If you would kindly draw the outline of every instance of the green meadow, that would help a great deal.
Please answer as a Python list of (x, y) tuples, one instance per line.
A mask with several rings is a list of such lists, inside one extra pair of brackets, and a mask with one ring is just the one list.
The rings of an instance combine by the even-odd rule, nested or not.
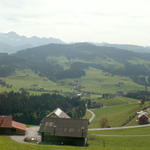
[(91, 110), (95, 113), (96, 117), (95, 118), (89, 126), (89, 128), (99, 128), (100, 126), (100, 120), (102, 117), (106, 117), (108, 121), (109, 125), (109, 126), (113, 127), (117, 127), (122, 125), (125, 121), (129, 119), (129, 116), (133, 114), (134, 113), (139, 110), (139, 108), (138, 104), (124, 104), (122, 105), (108, 106), (98, 109), (93, 109)]
[(0, 79), (4, 80), (7, 84), (12, 85), (12, 88), (7, 88), (0, 86), (0, 90), (3, 91), (7, 90), (8, 91), (12, 91), (10, 90), (17, 91), (21, 88), (23, 88), (28, 91), (32, 94), (38, 94), (46, 92), (51, 92), (56, 91), (56, 90), (61, 92), (63, 89), (63, 92), (67, 92), (71, 90), (66, 86), (57, 85), (56, 83), (52, 81), (47, 79), (46, 77), (42, 77), (34, 73), (33, 71), (29, 70), (18, 70), (13, 74), (11, 75), (6, 78), (0, 78)]
[(111, 137), (102, 137), (94, 136), (90, 135), (88, 138), (88, 145), (84, 147), (74, 146), (65, 146), (47, 145), (41, 145), (23, 144), (12, 141), (9, 137), (4, 136), (0, 136), (0, 150), (149, 150), (150, 148), (150, 137)]
[[(145, 87), (134, 82), (129, 78), (128, 77), (114, 76), (97, 69), (91, 68), (90, 68), (86, 70), (86, 73), (84, 77), (73, 79), (69, 79), (59, 80), (54, 82), (45, 77), (42, 77), (32, 71), (28, 69), (22, 70), (18, 70), (13, 74), (7, 77), (3, 78), (1, 77), (0, 79), (4, 81), (9, 85), (12, 85), (12, 88), (7, 88), (3, 86), (0, 85), (0, 90), (1, 92), (8, 91), (17, 91), (21, 88), (23, 88), (30, 92), (32, 94), (38, 94), (46, 92), (50, 92), (57, 91), (61, 93), (65, 93), (69, 92), (72, 93), (85, 92), (89, 92), (91, 93), (91, 97), (96, 95), (98, 96), (104, 93), (115, 93), (119, 91), (121, 91), (125, 93), (129, 91), (143, 90), (144, 88)], [(73, 85), (76, 80), (78, 81), (77, 85)], [(76, 88), (76, 89), (73, 88), (77, 87)]]
[(117, 76), (106, 73), (103, 72), (103, 71), (93, 68), (88, 68), (90, 69), (86, 70), (86, 75), (80, 78), (81, 85), (85, 87), (84, 90), (87, 91), (98, 93), (116, 93), (118, 91), (126, 92), (131, 91), (140, 90), (144, 89), (144, 86), (139, 85), (133, 82), (130, 78), (126, 77)]

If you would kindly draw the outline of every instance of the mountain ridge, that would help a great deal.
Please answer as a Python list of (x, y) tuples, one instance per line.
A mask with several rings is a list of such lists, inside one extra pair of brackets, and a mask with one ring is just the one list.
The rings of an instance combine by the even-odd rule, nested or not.
[[(54, 81), (64, 79), (81, 77), (85, 75), (85, 69), (92, 67), (102, 70), (109, 73), (113, 75), (126, 76), (130, 77), (133, 80), (138, 83), (146, 84), (150, 85), (150, 75), (149, 77), (150, 71), (150, 54), (138, 53), (111, 47), (97, 46), (93, 44), (87, 43), (77, 43), (73, 44), (50, 44), (42, 46), (31, 48), (17, 52), (16, 54), (2, 56), (0, 61), (1, 67), (0, 66), (1, 76), (14, 72), (14, 70), (20, 66), (20, 68), (28, 68), (39, 74), (40, 76), (44, 76)], [(145, 82), (145, 77), (148, 79)]]
[(102, 43), (95, 43), (95, 45), (100, 46), (113, 47), (122, 49), (131, 51), (135, 52), (144, 53), (150, 53), (150, 47), (148, 46), (144, 46), (129, 44), (113, 44), (104, 42)]
[(55, 43), (60, 44), (64, 43), (63, 41), (57, 38), (51, 38), (53, 37), (47, 38), (43, 37), (43, 38), (35, 36), (28, 37), (20, 35), (15, 32), (11, 31), (12, 32), (4, 33), (0, 33), (0, 52), (4, 52), (11, 53), (17, 52), (19, 50), (35, 47), (42, 45), (45, 45), (51, 43)]

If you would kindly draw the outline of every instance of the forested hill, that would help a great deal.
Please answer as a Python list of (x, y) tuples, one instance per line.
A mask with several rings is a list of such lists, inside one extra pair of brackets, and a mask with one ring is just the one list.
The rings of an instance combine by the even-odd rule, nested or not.
[(128, 51), (117, 48), (110, 47), (104, 46), (97, 46), (93, 44), (87, 43), (77, 43), (73, 44), (51, 44), (43, 46), (33, 48), (20, 51), (16, 54), (18, 56), (29, 59), (40, 58), (40, 59), (44, 57), (44, 58), (50, 55), (51, 56), (64, 56), (70, 59), (73, 58), (79, 58), (85, 60), (92, 60), (96, 58), (96, 57), (105, 58), (111, 58), (118, 61), (121, 60), (121, 61), (125, 61), (125, 59), (127, 59), (129, 60), (135, 57), (139, 58), (146, 59), (150, 60), (149, 55), (150, 57), (150, 54), (144, 54)]
[(11, 55), (4, 54), (0, 54), (0, 69), (0, 76), (5, 76), (9, 75), (14, 72), (16, 68), (28, 68), (32, 70), (41, 76), (44, 76), (51, 80), (55, 81), (57, 80), (71, 78), (77, 78), (81, 77), (85, 75), (85, 69), (91, 67), (102, 70), (102, 71), (110, 73), (113, 75), (128, 76), (134, 81), (139, 84), (150, 85), (150, 54), (138, 53), (120, 49), (110, 47), (98, 46), (92, 44), (86, 43), (76, 43), (74, 44), (51, 44), (43, 46), (33, 48), (20, 51), (15, 54)]

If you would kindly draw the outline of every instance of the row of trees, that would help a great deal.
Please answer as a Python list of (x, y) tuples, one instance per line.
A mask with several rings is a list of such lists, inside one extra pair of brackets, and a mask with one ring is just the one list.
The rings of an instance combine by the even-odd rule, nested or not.
[(22, 122), (28, 124), (39, 124), (43, 117), (58, 107), (65, 111), (70, 117), (75, 118), (80, 118), (85, 115), (86, 111), (85, 102), (80, 100), (80, 98), (78, 97), (68, 98), (70, 97), (65, 97), (61, 95), (51, 94), (53, 95), (47, 94), (43, 94), (39, 96), (30, 95), (24, 91), (20, 92), (22, 93), (16, 93), (12, 92), (8, 93), (4, 93), (0, 94), (0, 115), (12, 115), (14, 120)]
[(150, 91), (138, 91), (134, 92), (129, 92), (124, 96), (131, 98), (133, 98), (145, 101), (150, 101)]

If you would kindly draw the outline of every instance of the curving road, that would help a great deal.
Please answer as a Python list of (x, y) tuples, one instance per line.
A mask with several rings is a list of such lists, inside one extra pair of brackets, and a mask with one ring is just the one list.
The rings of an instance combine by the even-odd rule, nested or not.
[(89, 112), (90, 112), (92, 116), (91, 117), (89, 120), (89, 124), (90, 123), (94, 120), (95, 116), (95, 113), (92, 111), (88, 109), (86, 110)]

